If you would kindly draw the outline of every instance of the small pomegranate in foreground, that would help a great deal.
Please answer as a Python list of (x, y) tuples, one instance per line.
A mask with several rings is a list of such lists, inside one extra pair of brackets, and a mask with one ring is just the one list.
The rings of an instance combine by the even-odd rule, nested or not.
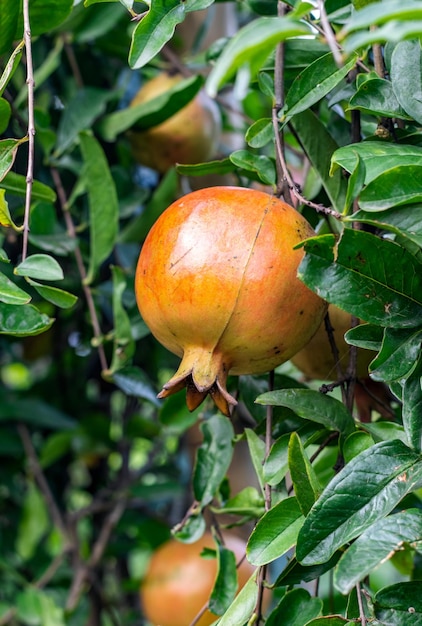
[[(173, 539), (166, 542), (153, 554), (140, 591), (142, 608), (145, 616), (154, 626), (188, 626), (209, 599), (217, 573), (217, 560), (213, 558), (204, 558), (200, 556), (204, 548), (216, 549), (215, 543), (210, 532), (206, 532), (199, 541), (191, 544), (185, 544)], [(245, 556), (246, 543), (241, 539), (233, 535), (227, 535), (224, 540), (227, 548), (233, 551), (238, 562)], [(238, 569), (238, 581), (239, 591), (245, 584), (256, 569), (244, 558)], [(207, 610), (196, 624), (200, 626), (208, 626), (217, 620), (218, 616)]]
[[(130, 131), (129, 137), (134, 158), (139, 163), (164, 173), (177, 163), (195, 163), (205, 161), (214, 156), (217, 149), (221, 127), (220, 113), (217, 105), (206, 93), (201, 91), (194, 99), (176, 113), (160, 124), (145, 131)], [(146, 83), (139, 91), (132, 101), (131, 106), (145, 103), (163, 94), (183, 79), (181, 75), (173, 75), (163, 72)]]
[(229, 373), (237, 375), (263, 373), (286, 361), (306, 344), (320, 325), (327, 305), (297, 278), (297, 270), (304, 253), (293, 246), (315, 233), (307, 221), (291, 206), (261, 191), (232, 187), (214, 187), (195, 191), (177, 200), (161, 215), (148, 234), (140, 254), (135, 277), (135, 291), (141, 315), (155, 337), (168, 349), (183, 358), (178, 370), (157, 397), (163, 398), (187, 386), (187, 408), (194, 410), (209, 393), (221, 411), (228, 416), (236, 400), (226, 391), (226, 380)]

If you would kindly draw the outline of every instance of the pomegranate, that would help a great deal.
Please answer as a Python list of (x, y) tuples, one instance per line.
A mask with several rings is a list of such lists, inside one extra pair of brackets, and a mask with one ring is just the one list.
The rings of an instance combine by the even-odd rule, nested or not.
[[(221, 128), (220, 112), (217, 105), (206, 93), (202, 91), (183, 108), (163, 122), (145, 131), (131, 131), (129, 135), (133, 156), (137, 162), (163, 173), (177, 163), (195, 163), (204, 161), (214, 156), (217, 149)], [(163, 72), (146, 83), (139, 91), (131, 102), (131, 106), (145, 103), (161, 95), (183, 79), (179, 74), (173, 75)]]
[(319, 326), (326, 311), (326, 304), (297, 278), (297, 270), (304, 253), (293, 246), (314, 233), (308, 222), (294, 208), (264, 192), (251, 189), (231, 187), (211, 187), (189, 193), (176, 201), (159, 217), (147, 237), (140, 253), (135, 276), (135, 291), (141, 315), (155, 337), (168, 349), (183, 358), (178, 371), (164, 386), (158, 397), (164, 398), (186, 386), (188, 409), (195, 410), (209, 393), (221, 411), (228, 416), (236, 401), (225, 388), (228, 374), (256, 374), (265, 372), (288, 360), (307, 343)]
[[(204, 558), (200, 556), (204, 548), (217, 549), (210, 532), (206, 532), (199, 541), (191, 544), (185, 544), (173, 539), (166, 542), (153, 554), (140, 590), (141, 602), (143, 612), (148, 621), (155, 626), (186, 626), (190, 624), (209, 599), (217, 573), (217, 562), (215, 558)], [(246, 549), (246, 543), (236, 535), (230, 534), (224, 537), (225, 546), (234, 552), (237, 563), (243, 559), (238, 569), (238, 582), (240, 590), (245, 584), (256, 569), (244, 557)], [(216, 622), (217, 616), (206, 610), (198, 622), (198, 626), (207, 626)], [(270, 597), (266, 597), (266, 606)]]

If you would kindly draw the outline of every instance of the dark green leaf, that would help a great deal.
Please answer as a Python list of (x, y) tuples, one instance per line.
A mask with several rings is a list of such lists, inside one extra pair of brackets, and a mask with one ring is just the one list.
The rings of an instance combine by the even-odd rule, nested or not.
[(408, 115), (419, 123), (422, 123), (422, 103), (421, 99), (422, 87), (421, 47), (419, 39), (416, 41), (403, 41), (398, 43), (394, 48), (391, 59), (391, 75), (392, 87), (397, 99)]
[(86, 283), (91, 284), (100, 265), (112, 252), (117, 236), (119, 207), (115, 184), (112, 177), (103, 151), (99, 143), (91, 134), (83, 132), (80, 136), (81, 147), (84, 163), (84, 179), (88, 191), (90, 214), (90, 260)]
[(134, 353), (135, 347), (131, 329), (131, 323), (122, 301), (123, 295), (127, 285), (125, 276), (122, 269), (117, 266), (112, 266), (113, 286), (113, 293), (112, 297), (114, 330), (113, 335), (113, 355), (110, 370), (111, 375), (128, 364)]
[(422, 175), (422, 165), (407, 164), (394, 167), (384, 172), (370, 182), (360, 195), (360, 209), (368, 211), (380, 211), (404, 204), (408, 204), (422, 201), (422, 193), (420, 182)]
[(134, 366), (128, 366), (113, 373), (113, 381), (125, 394), (147, 400), (156, 406), (160, 406), (160, 403), (156, 396), (156, 391), (153, 387), (145, 372), (138, 367)]
[(268, 455), (265, 460), (264, 467), (264, 475), (265, 481), (272, 486), (279, 484), (286, 474), (288, 470), (288, 447), (290, 439), (290, 433), (286, 433), (277, 439), (273, 444)]
[(236, 624), (243, 624), (248, 623), (255, 610), (258, 596), (258, 586), (256, 582), (256, 573), (254, 573), (238, 594), (226, 613), (222, 616), (218, 622), (218, 626), (233, 626)]
[(319, 578), (325, 573), (332, 569), (337, 563), (342, 553), (343, 552), (337, 551), (326, 563), (309, 566), (305, 566), (299, 563), (295, 557), (291, 559), (285, 569), (280, 574), (274, 584), (275, 587), (290, 585), (297, 585), (303, 582), (310, 582)]
[(331, 52), (323, 56), (318, 58), (297, 76), (287, 93), (284, 106), (280, 116), (280, 120), (284, 126), (293, 116), (306, 110), (318, 102), (337, 86), (354, 66), (357, 59), (357, 55), (352, 55), (352, 57), (339, 68)]
[(190, 176), (205, 176), (211, 174), (218, 174), (222, 175), (237, 171), (236, 167), (229, 157), (223, 159), (210, 161), (205, 163), (188, 165), (178, 164), (176, 167), (177, 172), (183, 175)]
[[(25, 176), (10, 171), (2, 181), (2, 187), (11, 193), (20, 196), (26, 196), (26, 189), (27, 185)], [(35, 180), (32, 186), (32, 199), (50, 202), (56, 202), (56, 195), (53, 189), (43, 183)]]
[(6, 398), (2, 397), (0, 404), (0, 421), (5, 421), (22, 422), (40, 428), (48, 428), (54, 430), (67, 430), (74, 429), (76, 425), (75, 420), (49, 403), (35, 397), (21, 398)]
[(17, 533), (16, 549), (20, 557), (26, 561), (33, 556), (42, 538), (49, 528), (49, 516), (44, 499), (34, 482), (30, 481), (27, 488), (23, 505), (22, 514)]
[(14, 162), (19, 145), (27, 141), (27, 136), (22, 139), (4, 139), (0, 141), (0, 182), (10, 170)]
[(11, 106), (7, 100), (3, 98), (0, 98), (0, 134), (3, 134), (6, 130), (9, 124), (12, 112)]
[(306, 454), (302, 443), (297, 433), (293, 432), (290, 437), (288, 452), (289, 465), (289, 469), (295, 494), (300, 508), (305, 517), (319, 496), (322, 490), (314, 470)]
[(412, 119), (400, 105), (392, 87), (391, 82), (380, 78), (373, 78), (362, 83), (354, 96), (349, 100), (349, 108), (359, 110), (371, 114), (391, 118), (396, 118), (408, 120)]
[(422, 622), (422, 604), (421, 581), (413, 581), (409, 582), (400, 582), (383, 588), (375, 595), (374, 604), (374, 612), (376, 617), (383, 624), (387, 624), (393, 626), (419, 626)]
[(254, 154), (245, 150), (237, 150), (239, 151), (232, 152), (229, 158), (236, 166), (246, 171), (251, 171), (256, 173), (263, 183), (270, 185), (275, 185), (276, 179), (276, 174), (274, 161), (265, 155)]
[(234, 431), (230, 420), (223, 416), (215, 415), (202, 423), (201, 428), (203, 435), (203, 442), (197, 451), (197, 456), (193, 478), (193, 487), (196, 500), (204, 507), (211, 502), (215, 495), (224, 477), (231, 462), (233, 451), (233, 445)]
[(43, 285), (32, 280), (28, 280), (29, 284), (46, 300), (50, 302), (56, 306), (60, 308), (66, 309), (70, 308), (75, 305), (78, 299), (77, 296), (59, 288)]
[(134, 30), (132, 36), (132, 40), (129, 52), (129, 64), (132, 69), (139, 69), (148, 63), (159, 53), (162, 48), (173, 36), (176, 26), (184, 20), (185, 14), (185, 3), (178, 0), (154, 0), (145, 16), (143, 16)]
[(422, 279), (421, 264), (406, 250), (394, 242), (385, 240), (366, 232), (346, 228), (337, 244), (333, 235), (326, 235), (308, 240), (304, 247), (307, 253), (299, 267), (299, 276), (307, 286), (314, 290), (323, 298), (367, 322), (394, 328), (410, 328), (419, 326), (422, 322)]
[(332, 205), (338, 212), (342, 212), (345, 204), (347, 185), (346, 181), (339, 171), (330, 175), (331, 156), (338, 148), (338, 146), (329, 133), (321, 120), (311, 111), (307, 110), (294, 116), (292, 124), (307, 155), (313, 167), (319, 176)]
[(249, 428), (245, 428), (245, 433), (253, 466), (255, 470), (262, 492), (264, 492), (264, 486), (263, 465), (266, 454), (265, 451), (265, 443), (255, 432), (255, 431)]
[[(69, 15), (73, 6), (73, 0), (43, 0), (31, 0), (29, 15), (31, 30), (31, 35), (34, 37), (51, 31), (62, 23)], [(16, 29), (16, 38), (21, 38), (23, 34), (23, 17), (21, 13), (19, 22)]]
[(18, 305), (27, 304), (31, 299), (30, 295), (23, 290), (12, 282), (8, 277), (1, 273), (0, 274), (0, 301), (7, 304), (14, 305)]
[(64, 277), (63, 270), (57, 261), (51, 256), (43, 254), (34, 254), (29, 256), (16, 267), (14, 271), (16, 275), (24, 276), (37, 279), (54, 281), (63, 279)]
[(218, 567), (217, 577), (209, 600), (209, 608), (215, 615), (222, 615), (228, 608), (235, 597), (238, 586), (238, 582), (236, 566), (236, 558), (234, 553), (230, 550), (221, 545), (218, 545), (217, 555)]
[(405, 237), (422, 248), (422, 205), (413, 205), (411, 204), (392, 209), (384, 210), (380, 212), (370, 211), (359, 211), (348, 219), (369, 224), (381, 229), (392, 232), (402, 237)]
[(365, 164), (363, 160), (357, 154), (357, 163), (348, 181), (346, 197), (344, 211), (345, 215), (349, 211), (353, 204), (354, 200), (356, 200), (360, 193), (363, 188), (365, 180), (366, 172)]
[(310, 389), (285, 389), (268, 392), (259, 396), (256, 401), (261, 404), (280, 406), (285, 406), (291, 409), (298, 415), (303, 418), (311, 420), (324, 425), (327, 428), (338, 431), (345, 435), (350, 434), (355, 428), (355, 424), (351, 415), (340, 401), (332, 397)]
[(415, 488), (422, 479), (422, 463), (417, 455), (399, 440), (377, 443), (351, 460), (331, 481), (308, 515), (299, 534), (296, 551), (297, 559), (305, 565), (309, 565), (326, 562), (336, 550), (359, 535), (380, 519), (392, 511), (404, 496)]
[(344, 336), (346, 342), (352, 345), (377, 352), (378, 352), (381, 347), (384, 333), (381, 327), (369, 324), (361, 324), (347, 331)]
[(248, 486), (236, 494), (225, 503), (224, 506), (218, 508), (214, 507), (211, 507), (214, 513), (219, 514), (236, 515), (248, 518), (260, 518), (264, 512), (264, 500), (255, 487)]
[(251, 65), (252, 73), (261, 68), (266, 59), (280, 41), (299, 35), (309, 34), (309, 28), (304, 24), (287, 17), (261, 17), (254, 20), (239, 30), (229, 41), (208, 77), (206, 86), (209, 94), (213, 97), (217, 94), (219, 88), (232, 77), (239, 68), (247, 63)]
[(34, 306), (28, 304), (22, 305), (17, 305), (7, 304), (0, 302), (0, 334), (6, 334), (20, 337), (39, 334), (48, 329), (52, 324), (54, 320), (42, 313)]
[(302, 626), (312, 619), (322, 614), (323, 603), (321, 599), (312, 597), (307, 590), (298, 588), (287, 592), (282, 598), (279, 604), (276, 608), (270, 615), (266, 621), (266, 626), (279, 626), (283, 623), (292, 626)]
[(403, 425), (410, 445), (418, 451), (422, 451), (422, 422), (421, 418), (422, 400), (422, 389), (421, 385), (422, 375), (422, 357), (419, 356), (414, 370), (410, 376), (405, 380), (401, 382), (402, 390), (402, 400), (403, 404), (402, 413)]
[(410, 543), (422, 539), (422, 511), (415, 509), (409, 509), (387, 517), (376, 522), (359, 537), (355, 541), (342, 556), (336, 567), (334, 578), (335, 585), (341, 593), (346, 594), (350, 592), (356, 584), (365, 578), (373, 569), (393, 556), (394, 552), (402, 549), (404, 543)]
[[(0, 44), (0, 55), (10, 53), (13, 42), (16, 38), (15, 37), (18, 19), (20, 4), (14, 0), (0, 0), (0, 31), (1, 35)], [(23, 35), (23, 30), (21, 34), (17, 39), (21, 39)]]
[(270, 563), (283, 555), (295, 544), (299, 531), (302, 526), (304, 520), (298, 503), (295, 497), (291, 497), (281, 501), (264, 514), (258, 522), (249, 538), (247, 549), (248, 560), (253, 564), (258, 566)]
[(354, 620), (351, 621), (339, 615), (332, 616), (320, 617), (312, 620), (307, 623), (306, 626), (342, 626), (356, 624), (356, 621)]
[(407, 376), (415, 366), (420, 350), (422, 339), (422, 330), (385, 328), (383, 340), (380, 352), (372, 362), (369, 369), (371, 376), (374, 380), (389, 382), (403, 378)]

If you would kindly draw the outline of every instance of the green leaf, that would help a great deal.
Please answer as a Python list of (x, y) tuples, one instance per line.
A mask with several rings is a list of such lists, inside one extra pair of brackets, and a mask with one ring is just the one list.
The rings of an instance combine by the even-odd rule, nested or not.
[[(2, 181), (1, 185), (6, 191), (19, 196), (26, 196), (26, 189), (27, 185), (25, 176), (10, 171)], [(54, 203), (56, 200), (56, 195), (54, 190), (45, 184), (35, 180), (32, 185), (32, 200), (40, 200)]]
[(290, 497), (279, 502), (263, 515), (250, 535), (247, 547), (247, 556), (249, 561), (254, 565), (258, 566), (267, 564), (275, 560), (283, 555), (294, 546), (299, 532), (304, 520), (296, 497)]
[(260, 518), (264, 512), (264, 500), (255, 487), (248, 486), (236, 494), (231, 498), (221, 507), (211, 507), (212, 511), (217, 514), (237, 515), (246, 518)]
[(418, 626), (422, 621), (422, 606), (421, 581), (411, 581), (409, 582), (400, 582), (383, 588), (375, 595), (374, 602), (374, 612), (376, 617), (381, 623), (393, 626)]
[(377, 352), (380, 350), (384, 334), (384, 331), (381, 327), (369, 324), (361, 324), (347, 331), (344, 336), (346, 343)]
[(379, 212), (373, 211), (359, 211), (348, 218), (344, 218), (348, 221), (356, 221), (372, 225), (383, 230), (389, 231), (406, 238), (415, 243), (422, 248), (422, 205), (415, 205), (411, 204)]
[(404, 109), (400, 106), (399, 101), (394, 92), (391, 82), (380, 78), (372, 78), (360, 84), (358, 90), (354, 96), (350, 99), (348, 108), (357, 110), (374, 115), (383, 116), (389, 118), (397, 118), (407, 120), (413, 119), (407, 115)]
[(331, 481), (311, 510), (303, 525), (298, 538), (296, 553), (298, 560), (306, 566), (327, 561), (337, 549), (345, 545), (393, 510), (403, 497), (415, 488), (422, 478), (422, 463), (419, 457), (399, 440), (378, 443), (351, 460)]
[[(70, 14), (73, 7), (73, 0), (43, 0), (31, 0), (31, 4), (29, 14), (31, 29), (31, 35), (34, 37), (51, 31), (60, 25)], [(17, 38), (21, 38), (23, 33), (23, 15), (20, 13), (19, 21), (16, 30)]]
[(65, 626), (65, 621), (63, 609), (56, 604), (53, 598), (44, 591), (33, 587), (28, 587), (23, 591), (18, 593), (17, 597), (16, 606), (18, 619), (25, 624), (29, 626)]
[[(0, 77), (0, 97), (4, 92), (5, 88), (12, 77), (19, 63), (21, 58), (24, 45), (23, 39), (14, 49)], [(4, 18), (2, 3), (4, 4), (4, 0), (0, 3), (0, 31), (4, 37), (4, 32), (3, 28)], [(10, 10), (9, 19), (13, 13), (13, 10)], [(0, 42), (0, 49), (1, 50), (3, 42)], [(7, 4), (10, 0), (6, 0)], [(17, 3), (14, 3), (15, 8)], [(9, 6), (8, 10), (12, 8)]]
[(354, 66), (357, 60), (357, 55), (353, 55), (339, 68), (331, 52), (317, 59), (299, 73), (287, 93), (284, 106), (280, 115), (280, 120), (284, 126), (293, 116), (306, 110), (318, 102), (337, 86)]
[(422, 324), (422, 281), (421, 264), (409, 253), (395, 242), (384, 240), (372, 234), (346, 228), (337, 245), (334, 235), (326, 235), (308, 240), (304, 246), (307, 253), (299, 267), (298, 275), (307, 286), (314, 290), (323, 298), (361, 319), (369, 323), (396, 328), (412, 328)]
[(370, 182), (360, 195), (360, 209), (368, 211), (381, 211), (396, 206), (422, 201), (422, 193), (420, 182), (422, 175), (422, 165), (407, 164), (397, 166), (385, 171), (376, 178)]
[(351, 621), (338, 615), (334, 616), (320, 617), (307, 622), (306, 626), (336, 626), (355, 625), (357, 621), (353, 620)]
[(185, 14), (185, 3), (178, 0), (155, 0), (151, 4), (149, 10), (140, 20), (133, 32), (128, 61), (129, 65), (132, 69), (138, 69), (144, 66), (156, 57), (165, 44), (171, 39), (174, 33), (176, 26), (184, 20)]
[(15, 37), (19, 13), (20, 5), (16, 0), (0, 0), (0, 31), (1, 35), (0, 42), (0, 55), (2, 55), (10, 52), (14, 40), (22, 38), (23, 30), (20, 37)]
[(305, 452), (304, 447), (297, 433), (293, 432), (290, 437), (288, 452), (289, 468), (295, 495), (303, 515), (306, 516), (319, 496), (322, 490), (314, 470)]
[(10, 170), (14, 162), (19, 145), (20, 145), (29, 139), (25, 137), (21, 139), (4, 139), (0, 141), (0, 181), (3, 180), (6, 175)]
[(422, 389), (421, 385), (422, 375), (422, 357), (419, 356), (414, 370), (410, 376), (401, 382), (402, 390), (402, 403), (403, 401), (402, 415), (403, 425), (410, 445), (417, 451), (422, 451), (422, 422), (421, 418), (422, 400)]
[(343, 555), (337, 565), (334, 575), (334, 583), (337, 589), (343, 594), (348, 594), (356, 584), (365, 578), (373, 569), (393, 556), (394, 553), (403, 548), (403, 543), (410, 543), (422, 539), (422, 511), (415, 509), (409, 509), (389, 516), (376, 522), (361, 535), (348, 549)]
[(45, 428), (59, 431), (70, 430), (76, 428), (76, 421), (72, 418), (60, 410), (55, 408), (52, 404), (35, 397), (18, 398), (16, 397), (2, 397), (0, 404), (0, 422), (21, 422), (37, 428)]
[(306, 153), (313, 167), (319, 176), (333, 208), (339, 212), (343, 211), (345, 204), (347, 185), (346, 181), (339, 171), (330, 174), (330, 169), (331, 155), (339, 148), (327, 130), (324, 124), (310, 109), (294, 116), (291, 122)]
[(197, 451), (197, 455), (193, 478), (193, 487), (196, 500), (204, 507), (212, 501), (230, 465), (233, 453), (233, 444), (234, 432), (233, 427), (229, 419), (220, 415), (215, 415), (205, 421), (201, 425), (201, 430), (203, 434), (203, 442)]
[(110, 370), (111, 375), (115, 372), (123, 368), (131, 359), (135, 350), (135, 346), (132, 334), (130, 319), (125, 309), (124, 309), (122, 300), (124, 292), (127, 286), (126, 282), (126, 278), (122, 269), (117, 266), (112, 266), (113, 288), (113, 296), (112, 294), (114, 328), (113, 333), (113, 355)]
[(385, 328), (380, 352), (371, 363), (369, 368), (371, 379), (388, 382), (404, 378), (414, 369), (417, 359), (419, 355), (422, 338), (422, 330), (406, 329), (399, 329)]
[(39, 490), (33, 481), (29, 481), (23, 505), (22, 516), (17, 530), (16, 549), (19, 554), (25, 561), (31, 558), (34, 554), (40, 542), (50, 525), (49, 517), (44, 500)]
[(115, 184), (112, 177), (103, 151), (98, 141), (87, 131), (80, 134), (81, 149), (84, 162), (84, 179), (88, 190), (90, 217), (90, 256), (89, 267), (85, 281), (87, 285), (92, 282), (101, 264), (111, 253), (116, 241), (118, 230), (118, 221), (119, 207)]
[(5, 132), (9, 124), (12, 113), (11, 107), (8, 101), (4, 98), (0, 98), (0, 134)]
[(253, 148), (259, 148), (263, 147), (274, 140), (274, 131), (273, 122), (271, 118), (262, 118), (253, 123), (248, 129), (245, 135), (245, 138), (249, 146)]
[(287, 17), (260, 17), (252, 21), (238, 31), (235, 36), (231, 38), (209, 74), (206, 84), (206, 90), (214, 98), (220, 87), (230, 79), (240, 67), (250, 63), (252, 74), (260, 68), (278, 43), (292, 37), (309, 34), (309, 28), (305, 24)]
[(256, 573), (254, 572), (248, 581), (241, 590), (229, 608), (218, 622), (218, 626), (233, 626), (248, 623), (254, 612), (258, 597), (258, 586), (256, 582)]
[(130, 128), (141, 131), (160, 124), (176, 113), (191, 101), (198, 93), (203, 83), (203, 76), (192, 76), (177, 83), (167, 91), (153, 99), (141, 104), (131, 106), (119, 111), (110, 114), (102, 118), (98, 125), (98, 131), (104, 140), (109, 141), (114, 141), (118, 135)]
[(290, 439), (290, 433), (286, 433), (277, 439), (273, 444), (263, 466), (265, 482), (272, 486), (276, 486), (285, 476), (289, 468), (288, 463), (288, 447)]
[(0, 274), (0, 301), (7, 304), (14, 305), (20, 305), (27, 304), (31, 300), (31, 296), (12, 282), (8, 277), (1, 273)]
[(57, 280), (62, 280), (64, 277), (63, 270), (57, 261), (51, 256), (44, 254), (34, 254), (29, 256), (16, 267), (14, 271), (16, 275), (24, 276), (37, 279), (54, 281)]
[(354, 169), (348, 181), (346, 197), (345, 201), (345, 205), (343, 213), (345, 214), (349, 211), (353, 204), (354, 200), (356, 200), (363, 188), (365, 180), (366, 170), (364, 161), (358, 155), (356, 167)]
[(246, 171), (250, 171), (256, 173), (263, 183), (271, 185), (275, 185), (276, 181), (276, 174), (274, 161), (267, 156), (254, 154), (246, 150), (238, 150), (230, 154), (230, 160), (238, 167)]
[(404, 145), (381, 141), (367, 141), (351, 144), (340, 148), (335, 151), (332, 156), (332, 163), (330, 172), (332, 173), (340, 166), (350, 173), (354, 171), (360, 158), (365, 164), (365, 184), (367, 184), (384, 172), (398, 165), (398, 161), (402, 165), (422, 165), (422, 148), (418, 146)]
[(136, 366), (127, 366), (113, 373), (112, 380), (126, 395), (135, 397), (147, 400), (155, 406), (159, 407), (162, 406), (156, 396), (156, 391), (144, 371)]
[(236, 565), (236, 558), (234, 553), (230, 550), (219, 544), (218, 543), (217, 557), (218, 567), (216, 580), (209, 599), (209, 608), (211, 612), (217, 615), (222, 615), (228, 608), (234, 599), (238, 588), (238, 581)]
[(19, 337), (39, 334), (50, 328), (54, 320), (43, 314), (34, 306), (28, 304), (22, 305), (18, 305), (8, 304), (0, 302), (0, 334), (5, 334)]
[(22, 230), (14, 223), (10, 214), (8, 203), (5, 198), (5, 193), (6, 193), (5, 189), (0, 189), (0, 226), (8, 227), (12, 227), (16, 231)]
[(353, 418), (344, 406), (340, 401), (332, 397), (310, 389), (284, 389), (264, 393), (259, 396), (256, 401), (261, 404), (280, 406), (285, 406), (289, 408), (302, 418), (308, 419), (324, 425), (327, 429), (338, 431), (346, 436), (355, 430), (355, 424)]
[(236, 167), (229, 157), (219, 160), (215, 160), (204, 163), (188, 165), (180, 164), (176, 165), (176, 169), (179, 174), (189, 176), (206, 176), (210, 174), (218, 174), (222, 175), (237, 171)]
[(245, 433), (253, 466), (255, 470), (258, 481), (262, 491), (264, 494), (264, 486), (263, 465), (265, 457), (265, 443), (253, 430), (249, 428), (245, 428)]
[(325, 573), (331, 570), (336, 565), (342, 553), (343, 552), (337, 551), (326, 563), (309, 566), (304, 566), (298, 562), (295, 557), (292, 558), (284, 569), (280, 574), (274, 584), (275, 587), (297, 585), (303, 582), (310, 582), (319, 578)]
[(110, 93), (99, 89), (86, 87), (77, 91), (75, 95), (65, 107), (58, 126), (56, 146), (54, 156), (58, 157), (65, 151), (72, 146), (77, 139), (80, 132), (91, 128), (95, 120), (103, 114), (105, 110), (107, 101), (110, 99)]
[(292, 626), (302, 626), (312, 619), (322, 614), (323, 603), (320, 598), (311, 597), (307, 590), (298, 588), (288, 591), (282, 598), (279, 604), (276, 608), (270, 615), (266, 621), (266, 626), (278, 626), (283, 623)]
[(398, 43), (394, 48), (391, 59), (391, 75), (392, 87), (397, 99), (408, 115), (419, 123), (422, 123), (422, 103), (421, 99), (422, 91), (422, 60), (420, 41), (403, 41)]
[(43, 285), (32, 280), (28, 280), (29, 284), (46, 300), (50, 302), (56, 306), (60, 308), (67, 309), (72, 307), (76, 304), (78, 297), (64, 290), (54, 287)]

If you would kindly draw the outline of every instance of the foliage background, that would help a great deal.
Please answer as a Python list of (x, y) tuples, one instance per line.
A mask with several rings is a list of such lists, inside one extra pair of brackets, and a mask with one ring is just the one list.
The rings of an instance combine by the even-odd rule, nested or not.
[[(314, 3), (265, 0), (222, 3), (211, 0), (89, 1), (0, 0), (0, 180), (0, 458), (0, 624), (50, 625), (143, 624), (137, 591), (152, 551), (174, 531), (182, 541), (201, 535), (209, 518), (237, 524), (248, 539), (248, 558), (274, 585), (274, 603), (266, 623), (297, 625), (364, 623), (404, 626), (422, 624), (421, 393), (422, 273), (422, 143), (421, 64), (422, 1), (349, 2), (341, 0)], [(306, 382), (290, 363), (277, 369), (274, 379), (245, 377), (229, 381), (242, 403), (231, 423), (207, 404), (189, 415), (182, 393), (158, 403), (156, 393), (178, 362), (154, 341), (137, 313), (133, 290), (134, 267), (144, 237), (159, 214), (190, 185), (205, 186), (210, 180), (264, 186), (294, 202), (316, 228), (319, 236), (307, 242), (299, 277), (319, 294), (367, 323), (348, 332), (349, 343), (378, 352), (370, 367), (372, 379), (391, 390), (387, 417), (372, 410), (372, 421), (360, 423), (353, 405), (353, 355), (345, 379), (320, 389), (321, 381)], [(226, 133), (215, 162), (176, 168), (161, 176), (134, 163), (126, 130), (156, 125), (194, 96), (203, 84), (221, 108)], [(188, 75), (179, 92), (134, 113), (127, 106), (140, 84), (158, 71), (174, 64)], [(248, 623), (259, 607), (259, 585), (252, 581), (233, 605), (215, 591), (213, 599), (222, 626)], [(214, 9), (229, 4), (237, 26), (231, 36), (200, 42), (211, 23)], [(206, 7), (210, 16), (189, 50), (184, 50), (179, 24)], [(196, 464), (191, 448), (202, 441)], [(220, 570), (220, 583), (236, 573)], [(236, 466), (247, 481), (237, 485)], [(201, 433), (191, 428), (200, 419)]]

